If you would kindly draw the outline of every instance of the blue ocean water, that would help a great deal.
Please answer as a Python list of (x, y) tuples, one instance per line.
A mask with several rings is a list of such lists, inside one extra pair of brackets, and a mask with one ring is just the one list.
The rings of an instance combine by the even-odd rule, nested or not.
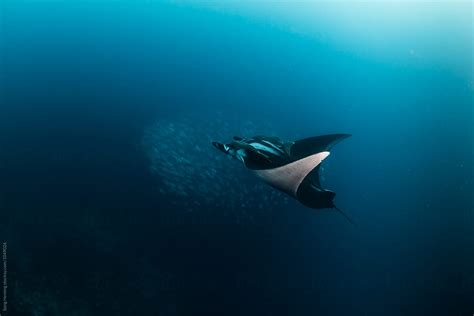
[[(304, 2), (112, 1), (3, 0), (0, 7), (0, 236), (8, 245), (8, 310), (1, 315), (469, 315), (474, 314), (474, 144), (473, 25), (472, 2)], [(337, 192), (336, 204), (358, 222), (355, 228), (336, 212), (310, 210), (255, 180), (234, 161), (226, 159), (209, 144), (211, 140), (227, 141), (234, 135), (272, 134), (289, 140), (331, 133), (349, 133), (353, 135), (336, 146), (322, 169), (322, 185)]]

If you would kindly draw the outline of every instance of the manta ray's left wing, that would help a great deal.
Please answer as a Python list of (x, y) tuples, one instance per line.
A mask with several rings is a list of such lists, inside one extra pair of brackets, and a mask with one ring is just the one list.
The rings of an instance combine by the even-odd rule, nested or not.
[(312, 137), (295, 141), (289, 149), (291, 160), (298, 160), (314, 154), (326, 151), (330, 151), (333, 146), (342, 140), (351, 136), (350, 134), (331, 134), (327, 135)]

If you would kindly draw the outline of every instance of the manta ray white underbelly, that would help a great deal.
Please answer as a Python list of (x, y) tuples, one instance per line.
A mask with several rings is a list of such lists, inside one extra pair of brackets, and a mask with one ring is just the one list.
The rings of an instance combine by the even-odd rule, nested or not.
[(303, 181), (310, 172), (321, 163), (324, 159), (331, 154), (327, 151), (317, 153), (301, 159), (273, 169), (254, 170), (254, 173), (260, 178), (272, 186), (296, 198), (298, 189)]

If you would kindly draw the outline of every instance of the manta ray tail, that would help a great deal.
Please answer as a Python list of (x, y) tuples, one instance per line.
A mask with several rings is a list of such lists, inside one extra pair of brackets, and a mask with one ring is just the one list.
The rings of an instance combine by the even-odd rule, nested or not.
[(356, 224), (349, 216), (336, 206), (334, 204), (333, 208), (336, 210), (348, 220), (353, 226), (357, 226)]

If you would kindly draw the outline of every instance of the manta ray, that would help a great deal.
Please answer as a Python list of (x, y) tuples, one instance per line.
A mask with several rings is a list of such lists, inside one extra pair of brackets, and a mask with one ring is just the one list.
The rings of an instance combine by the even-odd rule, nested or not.
[(234, 136), (232, 142), (225, 144), (214, 141), (213, 146), (228, 155), (243, 163), (244, 166), (269, 185), (293, 197), (307, 207), (315, 209), (324, 209), (328, 208), (337, 210), (353, 224), (352, 220), (334, 204), (335, 192), (322, 188), (319, 177), (319, 172), (322, 161), (329, 156), (333, 146), (342, 140), (352, 135), (346, 134), (332, 134), (330, 135), (317, 136), (294, 141), (285, 141), (277, 137), (261, 136), (246, 138)]

